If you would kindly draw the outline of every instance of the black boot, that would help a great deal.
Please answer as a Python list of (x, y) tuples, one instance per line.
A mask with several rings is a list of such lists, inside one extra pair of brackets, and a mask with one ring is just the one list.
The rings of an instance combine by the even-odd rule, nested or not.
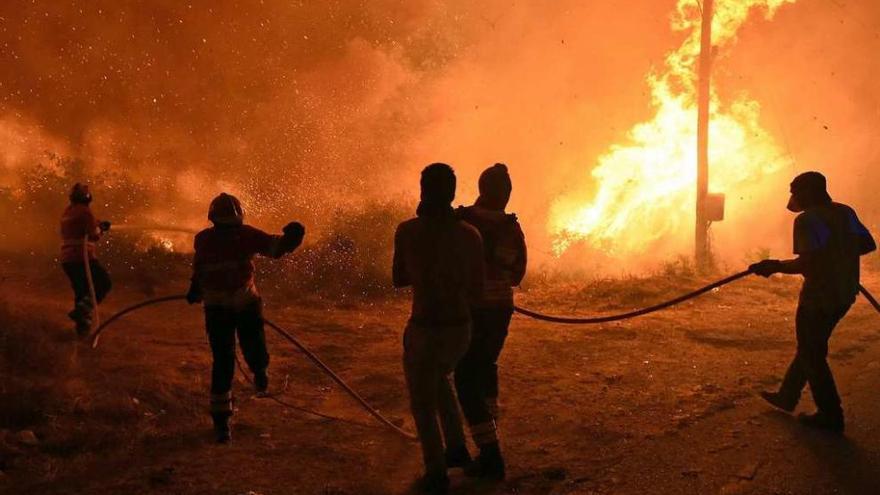
[(477, 477), (491, 480), (500, 481), (504, 480), (505, 476), (505, 464), (501, 453), (499, 444), (497, 442), (491, 444), (481, 445), (479, 454), (476, 460), (469, 466), (465, 470), (465, 475), (469, 477)]
[(759, 394), (766, 402), (777, 408), (790, 413), (793, 412), (797, 404), (796, 401), (787, 400), (780, 393), (776, 392), (763, 391)]
[(217, 442), (223, 444), (227, 443), (231, 441), (231, 429), (229, 423), (230, 414), (212, 414), (212, 418), (214, 426), (215, 437)]
[(828, 414), (820, 411), (813, 414), (802, 414), (797, 417), (799, 421), (806, 426), (813, 428), (827, 431), (838, 434), (843, 434), (845, 428), (845, 424), (843, 414)]
[(447, 468), (467, 468), (473, 461), (473, 460), (466, 446), (462, 446), (457, 448), (447, 450), (445, 453), (445, 459)]

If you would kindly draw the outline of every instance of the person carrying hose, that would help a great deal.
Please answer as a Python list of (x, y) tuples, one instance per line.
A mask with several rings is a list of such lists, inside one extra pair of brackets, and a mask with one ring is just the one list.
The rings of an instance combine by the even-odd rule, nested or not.
[(240, 201), (232, 195), (222, 193), (211, 202), (208, 217), (214, 226), (197, 233), (194, 244), (193, 274), (187, 300), (190, 304), (203, 303), (207, 332), (213, 356), (210, 405), (216, 438), (219, 443), (227, 443), (231, 438), (230, 420), (233, 410), (232, 383), (234, 374), (236, 333), (247, 365), (254, 374), (254, 385), (258, 394), (267, 392), (269, 382), (268, 375), (269, 355), (266, 347), (261, 299), (255, 285), (253, 257), (257, 254), (278, 259), (300, 246), (306, 232), (299, 222), (292, 222), (283, 228), (283, 235), (272, 235), (243, 223), (244, 215)]
[(505, 164), (497, 163), (483, 172), (479, 179), (479, 196), (474, 205), (456, 209), (457, 216), (478, 229), (483, 241), (483, 254), (486, 266), (486, 279), (483, 291), (473, 303), (471, 309), (473, 324), (470, 346), (455, 370), (455, 382), (459, 400), (473, 439), (480, 451), (476, 460), (464, 470), (466, 475), (503, 481), (505, 474), (505, 467), (496, 430), (498, 415), (498, 371), (497, 362), (506, 338), (514, 307), (512, 288), (520, 284), (526, 272), (527, 252), (524, 235), (515, 215), (504, 212), (512, 191), (512, 184)]
[[(62, 268), (69, 280), (74, 293), (74, 307), (68, 314), (69, 318), (74, 321), (77, 334), (81, 337), (88, 335), (92, 325), (92, 318), (96, 305), (102, 302), (112, 288), (112, 281), (107, 271), (97, 259), (96, 244), (103, 233), (110, 229), (110, 221), (97, 221), (90, 207), (92, 196), (88, 185), (76, 182), (69, 195), (69, 204), (62, 215), (60, 223), (60, 231), (62, 242), (60, 259)], [(87, 268), (89, 268), (94, 287), (96, 301), (92, 300), (88, 279)]]
[(426, 493), (446, 493), (449, 485), (447, 469), (451, 467), (463, 467), (471, 461), (465, 446), (465, 437), (458, 406), (451, 382), (452, 372), (468, 347), (471, 329), (470, 305), (483, 292), (484, 268), (481, 237), (475, 228), (457, 218), (451, 203), (455, 196), (456, 178), (451, 166), (441, 163), (434, 163), (425, 168), (421, 175), (421, 201), (417, 209), (417, 217), (400, 223), (395, 234), (392, 274), (395, 288), (412, 287), (412, 312), (403, 337), (404, 352), (403, 363), (410, 399), (411, 410), (421, 445), (426, 473), (421, 479), (419, 488)]
[(860, 287), (860, 257), (877, 249), (875, 241), (851, 207), (833, 201), (827, 191), (825, 177), (817, 172), (806, 172), (796, 177), (791, 184), (788, 210), (799, 213), (794, 222), (794, 251), (796, 258), (784, 261), (768, 259), (752, 265), (750, 269), (756, 274), (767, 277), (775, 273), (799, 274), (804, 277), (795, 320), (797, 343), (797, 351), (777, 392), (762, 392), (761, 396), (770, 404), (787, 412), (792, 412), (799, 401), (803, 389), (808, 382), (818, 411), (812, 415), (801, 414), (798, 419), (807, 426), (843, 434), (845, 424), (840, 398), (827, 360), (828, 342), (836, 325), (845, 315), (854, 302)]

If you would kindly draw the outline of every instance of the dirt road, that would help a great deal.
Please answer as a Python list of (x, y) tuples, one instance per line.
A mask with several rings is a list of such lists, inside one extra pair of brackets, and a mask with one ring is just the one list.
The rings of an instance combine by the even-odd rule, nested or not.
[[(635, 493), (880, 494), (880, 316), (860, 300), (833, 337), (831, 361), (842, 393), (848, 421), (847, 436), (840, 438), (803, 429), (790, 416), (772, 411), (755, 396), (757, 391), (775, 386), (794, 350), (793, 320), (798, 280), (751, 278), (669, 311), (623, 323), (590, 327), (569, 327), (515, 318), (502, 362), (502, 434), (509, 465), (509, 481), (497, 486), (474, 483), (454, 473), (454, 493)], [(133, 314), (108, 331), (97, 352), (76, 345), (63, 317), (68, 298), (63, 283), (50, 278), (36, 284), (11, 275), (3, 279), (3, 294), (16, 294), (7, 303), (18, 318), (34, 318), (33, 338), (60, 355), (58, 374), (40, 373), (25, 390), (4, 385), (5, 400), (14, 390), (24, 409), (29, 390), (56, 398), (41, 405), (41, 414), (6, 414), (9, 439), (18, 429), (33, 429), (40, 444), (16, 447), (4, 460), (0, 489), (3, 493), (356, 494), (406, 493), (420, 471), (419, 447), (380, 428), (284, 341), (270, 336), (272, 390), (296, 405), (368, 425), (362, 426), (316, 418), (252, 396), (248, 384), (238, 378), (234, 442), (227, 446), (213, 445), (206, 409), (209, 356), (199, 310), (178, 302)], [(400, 336), (407, 309), (404, 297), (346, 306), (315, 300), (282, 300), (266, 290), (266, 316), (292, 331), (385, 413), (411, 428), (400, 364)], [(675, 283), (648, 279), (528, 291), (519, 298), (523, 305), (559, 314), (609, 312), (649, 304), (676, 294)], [(106, 302), (105, 315), (145, 296), (122, 287)], [(864, 283), (880, 292), (880, 278), (870, 275)], [(800, 410), (810, 410), (813, 403), (806, 392)], [(0, 408), (14, 410), (17, 406), (7, 401)], [(700, 284), (691, 279), (681, 291)]]

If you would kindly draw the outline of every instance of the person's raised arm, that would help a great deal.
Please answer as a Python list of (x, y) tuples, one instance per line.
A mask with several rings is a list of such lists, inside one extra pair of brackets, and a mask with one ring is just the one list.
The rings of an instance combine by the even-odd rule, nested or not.
[(244, 226), (246, 235), (245, 239), (248, 250), (255, 254), (258, 254), (276, 259), (280, 258), (296, 249), (302, 244), (305, 233), (305, 228), (298, 222), (291, 222), (284, 227), (282, 236), (272, 235), (252, 227)]
[(298, 222), (290, 222), (283, 229), (283, 234), (277, 242), (275, 249), (275, 258), (279, 258), (297, 249), (302, 244), (306, 232), (304, 226)]
[(411, 280), (406, 268), (404, 259), (405, 241), (405, 235), (402, 230), (402, 226), (398, 226), (394, 239), (394, 248), (392, 266), (392, 282), (394, 287), (401, 288), (411, 285)]

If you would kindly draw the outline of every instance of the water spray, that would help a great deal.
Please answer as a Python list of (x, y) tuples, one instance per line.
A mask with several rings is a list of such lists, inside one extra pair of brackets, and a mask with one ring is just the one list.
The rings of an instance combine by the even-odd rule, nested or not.
[(113, 225), (113, 230), (115, 231), (119, 230), (126, 231), (149, 231), (172, 232), (192, 234), (198, 233), (198, 230), (184, 227), (173, 226), (154, 224), (125, 224), (121, 225)]

